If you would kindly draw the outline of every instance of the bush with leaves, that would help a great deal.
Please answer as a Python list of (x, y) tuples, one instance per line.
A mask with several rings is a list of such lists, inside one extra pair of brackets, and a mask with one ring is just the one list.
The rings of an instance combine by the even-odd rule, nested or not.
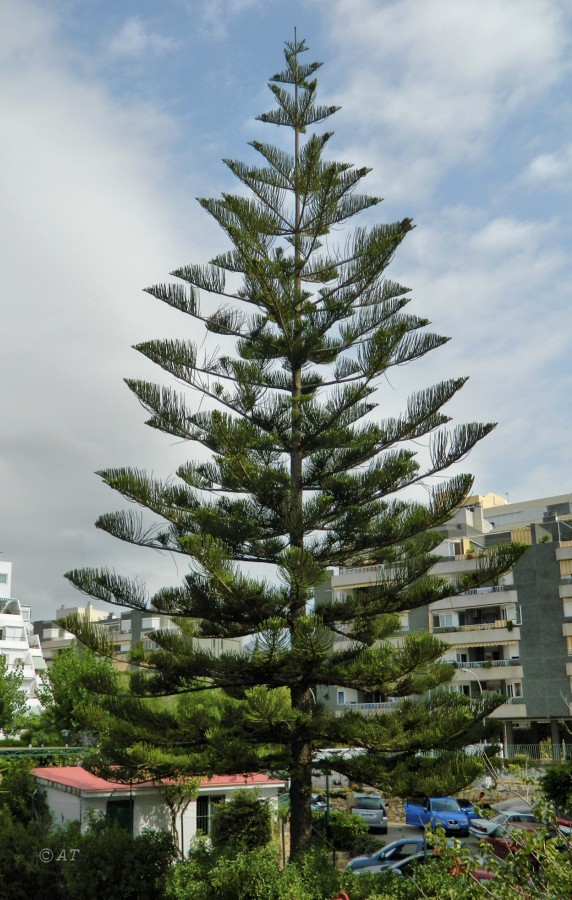
[(567, 811), (572, 811), (572, 760), (569, 759), (558, 764), (548, 768), (544, 776), (540, 778), (540, 782), (544, 796), (556, 806), (558, 810)]
[(343, 888), (350, 893), (352, 900), (367, 900), (372, 893), (367, 879), (357, 877), (353, 872), (342, 872), (332, 866), (330, 860), (317, 850), (301, 855), (295, 862), (280, 868), (278, 848), (271, 845), (237, 853), (233, 856), (226, 854), (217, 855), (201, 841), (187, 861), (178, 863), (169, 874), (165, 896), (165, 900), (211, 900), (215, 897), (219, 900), (332, 900)]
[(317, 836), (333, 849), (341, 851), (347, 851), (353, 855), (369, 853), (379, 848), (379, 842), (369, 834), (369, 830), (365, 821), (359, 817), (341, 810), (334, 810), (330, 812), (329, 834), (326, 824), (326, 817), (323, 812), (313, 812), (313, 829)]
[(104, 897), (108, 900), (155, 900), (164, 896), (165, 883), (170, 867), (177, 854), (172, 837), (167, 832), (148, 830), (135, 837), (117, 824), (110, 825), (104, 818), (93, 821), (90, 828), (77, 842), (78, 853), (74, 860), (68, 859), (64, 865), (64, 874), (69, 900), (99, 900)]
[(7, 809), (14, 821), (19, 822), (26, 826), (33, 822), (40, 823), (45, 831), (49, 829), (51, 820), (44, 794), (38, 787), (34, 777), (31, 773), (32, 763), (28, 758), (7, 761), (3, 761), (0, 779), (0, 806)]
[(215, 850), (220, 852), (232, 850), (249, 850), (269, 843), (272, 836), (271, 817), (268, 805), (253, 790), (242, 790), (236, 792), (228, 802), (218, 804), (214, 813), (211, 832), (210, 836)]

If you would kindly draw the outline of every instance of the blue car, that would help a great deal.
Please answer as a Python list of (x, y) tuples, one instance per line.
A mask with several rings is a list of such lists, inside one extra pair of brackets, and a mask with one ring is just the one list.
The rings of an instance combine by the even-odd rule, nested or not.
[(451, 797), (427, 798), (429, 797), (408, 799), (405, 803), (406, 824), (422, 828), (429, 827), (434, 831), (441, 826), (447, 834), (452, 835), (467, 836), (469, 832), (469, 817), (466, 812), (462, 810), (457, 800)]
[(458, 799), (457, 801), (462, 810), (467, 816), (469, 820), (469, 825), (474, 820), (482, 818), (482, 809), (474, 805), (470, 800), (466, 799)]

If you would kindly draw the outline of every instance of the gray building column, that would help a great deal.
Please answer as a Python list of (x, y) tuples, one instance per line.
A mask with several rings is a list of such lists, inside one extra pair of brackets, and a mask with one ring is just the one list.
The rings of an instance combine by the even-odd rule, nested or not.
[(554, 718), (550, 720), (550, 728), (553, 759), (560, 759), (561, 753), (559, 720)]
[(509, 746), (512, 748), (514, 744), (514, 740), (513, 727), (512, 721), (504, 721), (504, 753), (505, 759), (509, 759)]

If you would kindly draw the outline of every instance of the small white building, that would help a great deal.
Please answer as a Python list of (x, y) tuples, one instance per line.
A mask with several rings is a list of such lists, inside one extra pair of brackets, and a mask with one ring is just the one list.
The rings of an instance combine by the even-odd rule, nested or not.
[(29, 706), (33, 708), (40, 706), (36, 696), (37, 688), (41, 681), (42, 673), (46, 667), (39, 638), (33, 632), (29, 607), (20, 605), (19, 601), (11, 597), (11, 576), (12, 564), (8, 562), (0, 562), (0, 654), (6, 658), (9, 672), (21, 668), (23, 679), (22, 687), (26, 691)]
[[(110, 781), (99, 777), (78, 766), (38, 768), (32, 770), (39, 788), (43, 790), (55, 824), (60, 825), (70, 821), (79, 821), (83, 832), (89, 827), (89, 813), (100, 813), (121, 824), (137, 837), (147, 827), (171, 832), (171, 814), (164, 798), (164, 788), (177, 782), (166, 780), (158, 784), (150, 782), (127, 784)], [(286, 787), (284, 781), (261, 774), (245, 775), (222, 775), (202, 779), (197, 797), (181, 807), (176, 816), (179, 849), (186, 855), (197, 833), (208, 834), (213, 810), (217, 803), (226, 801), (236, 790), (248, 788), (256, 790), (261, 799), (276, 806), (278, 791)]]

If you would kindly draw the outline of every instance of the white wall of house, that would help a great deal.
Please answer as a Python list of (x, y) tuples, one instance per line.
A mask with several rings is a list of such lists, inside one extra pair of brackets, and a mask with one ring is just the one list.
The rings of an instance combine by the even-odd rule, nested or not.
[[(72, 821), (81, 821), (81, 830), (84, 834), (89, 825), (90, 813), (105, 815), (107, 811), (107, 804), (110, 799), (118, 799), (133, 798), (133, 835), (138, 837), (147, 827), (171, 832), (171, 819), (169, 810), (163, 799), (163, 792), (161, 786), (135, 789), (131, 792), (123, 786), (119, 789), (107, 792), (90, 792), (61, 785), (47, 784), (40, 778), (39, 789), (45, 791), (46, 799), (53, 818), (54, 826), (60, 826)], [(177, 827), (179, 847), (187, 854), (197, 834), (197, 800), (193, 799), (183, 811), (177, 814)], [(218, 785), (200, 788), (199, 797), (208, 799), (209, 818), (217, 801), (221, 799), (228, 800), (239, 786)], [(277, 785), (257, 785), (256, 790), (259, 797), (269, 803), (274, 811), (277, 805)], [(204, 800), (201, 805), (204, 810)]]
[(76, 794), (49, 786), (40, 788), (44, 792), (48, 806), (52, 816), (54, 826), (58, 827), (72, 821), (80, 821), (82, 817), (82, 808), (81, 797)]

